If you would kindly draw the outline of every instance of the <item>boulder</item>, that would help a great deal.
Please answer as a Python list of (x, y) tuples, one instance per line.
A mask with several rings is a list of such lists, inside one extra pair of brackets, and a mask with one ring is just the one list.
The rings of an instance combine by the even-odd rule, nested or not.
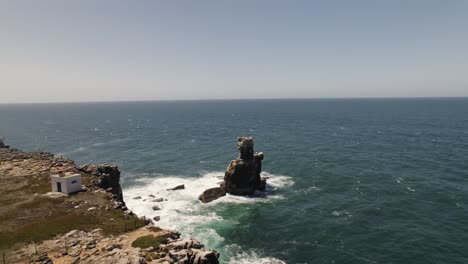
[(153, 220), (156, 221), (160, 221), (160, 216), (157, 216), (153, 217)]
[(253, 145), (254, 147), (253, 137), (238, 137), (237, 147), (240, 153), (238, 158), (231, 161), (226, 170), (225, 173), (223, 186), (227, 193), (238, 195), (253, 195), (255, 191), (262, 188), (262, 181), (260, 175), (262, 167), (261, 168), (261, 163), (264, 157), (263, 153), (261, 152), (254, 153)]
[(172, 190), (170, 191), (174, 190), (178, 190), (185, 189), (185, 187), (182, 183), (182, 185), (179, 185), (177, 186), (166, 190)]
[(151, 208), (155, 211), (158, 210), (160, 210), (162, 209), (158, 206), (156, 205)]
[(226, 195), (226, 190), (223, 188), (219, 187), (216, 187), (205, 190), (198, 198), (198, 199), (204, 203), (207, 203), (217, 199), (221, 197)]

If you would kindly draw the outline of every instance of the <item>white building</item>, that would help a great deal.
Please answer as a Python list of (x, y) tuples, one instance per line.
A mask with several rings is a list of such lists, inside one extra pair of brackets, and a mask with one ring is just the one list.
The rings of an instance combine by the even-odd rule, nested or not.
[(77, 192), (82, 190), (82, 182), (81, 175), (79, 174), (62, 175), (60, 174), (58, 175), (52, 175), (51, 177), (52, 191), (55, 192), (59, 192), (66, 193), (68, 194)]

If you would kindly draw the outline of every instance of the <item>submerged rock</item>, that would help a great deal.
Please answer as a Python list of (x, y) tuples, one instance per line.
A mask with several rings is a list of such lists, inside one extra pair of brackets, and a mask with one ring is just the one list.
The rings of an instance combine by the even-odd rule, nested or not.
[(253, 195), (256, 190), (264, 189), (266, 182), (262, 184), (262, 180), (260, 176), (261, 168), (261, 163), (264, 157), (263, 153), (261, 152), (254, 153), (253, 145), (254, 147), (253, 137), (238, 137), (237, 147), (239, 150), (240, 154), (238, 158), (230, 162), (225, 172), (223, 188), (224, 187), (227, 193), (238, 195)]
[(173, 188), (167, 189), (168, 190), (178, 190), (185, 189), (185, 188), (184, 184), (180, 185), (179, 185)]
[(226, 195), (226, 190), (223, 188), (219, 187), (216, 187), (205, 190), (198, 198), (198, 199), (204, 203), (207, 203), (217, 199), (221, 197)]

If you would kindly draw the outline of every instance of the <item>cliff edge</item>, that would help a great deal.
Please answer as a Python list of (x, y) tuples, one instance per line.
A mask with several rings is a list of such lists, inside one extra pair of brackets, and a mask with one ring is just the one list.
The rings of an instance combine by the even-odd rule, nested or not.
[[(150, 220), (138, 217), (126, 207), (122, 194), (120, 183), (120, 171), (117, 166), (108, 164), (86, 164), (78, 167), (72, 160), (46, 152), (27, 152), (8, 147), (1, 140), (0, 151), (0, 212), (0, 250), (4, 255), (6, 263), (168, 263), (205, 264), (218, 263), (219, 253), (213, 250), (205, 250), (203, 244), (193, 239), (182, 239), (177, 231), (165, 230), (153, 226)], [(72, 194), (51, 192), (51, 175), (60, 173), (79, 173), (82, 177), (82, 191)]]

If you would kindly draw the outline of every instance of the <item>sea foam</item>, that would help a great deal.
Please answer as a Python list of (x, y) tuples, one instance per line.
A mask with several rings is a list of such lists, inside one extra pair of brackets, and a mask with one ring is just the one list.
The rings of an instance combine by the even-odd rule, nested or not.
[[(253, 197), (233, 196), (228, 194), (210, 203), (204, 204), (198, 200), (198, 196), (206, 189), (217, 186), (223, 180), (224, 172), (207, 172), (197, 177), (153, 175), (144, 174), (135, 181), (140, 182), (139, 186), (131, 187), (124, 189), (124, 198), (128, 207), (139, 216), (145, 216), (149, 218), (159, 216), (162, 218), (156, 224), (162, 228), (178, 230), (184, 236), (194, 237), (209, 247), (218, 249), (224, 246), (224, 238), (218, 234), (213, 226), (218, 225), (228, 224), (231, 219), (224, 219), (216, 213), (215, 208), (222, 204), (234, 204), (257, 203), (268, 203), (275, 199), (284, 199), (285, 197), (277, 190), (295, 184), (290, 177), (281, 175), (275, 175), (264, 171), (261, 176), (268, 177), (266, 191), (265, 193), (257, 192)], [(248, 256), (242, 257), (245, 252), (241, 250), (240, 253), (230, 259), (228, 263), (253, 263), (251, 262), (245, 262), (245, 259), (257, 259), (254, 263), (263, 263), (260, 257), (254, 254)], [(172, 191), (166, 190), (182, 184), (185, 184), (185, 189)], [(163, 198), (164, 202), (151, 202), (156, 198)], [(156, 205), (162, 209), (156, 211), (151, 208)], [(133, 199), (140, 195), (142, 199)], [(155, 198), (150, 197), (149, 195), (155, 196)]]

